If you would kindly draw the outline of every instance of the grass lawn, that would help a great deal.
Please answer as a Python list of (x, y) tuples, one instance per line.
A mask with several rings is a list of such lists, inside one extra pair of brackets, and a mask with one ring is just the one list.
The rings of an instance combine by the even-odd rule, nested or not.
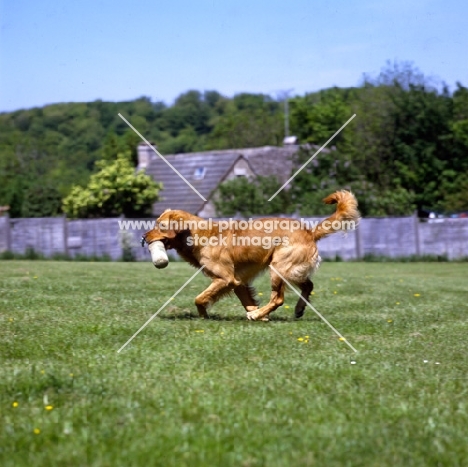
[[(183, 263), (171, 263), (166, 270), (156, 270), (151, 263), (89, 263), (0, 261), (0, 466), (241, 466), (468, 466), (468, 263), (324, 263), (315, 278), (314, 306), (339, 330), (358, 351), (357, 355), (308, 308), (302, 320), (292, 319), (296, 296), (288, 293), (285, 305), (274, 313), (270, 322), (246, 322), (244, 310), (235, 298), (224, 299), (211, 310), (212, 320), (199, 320), (192, 300), (210, 282), (199, 275), (120, 353), (116, 352), (195, 271)], [(264, 304), (270, 292), (266, 275), (256, 282)]]

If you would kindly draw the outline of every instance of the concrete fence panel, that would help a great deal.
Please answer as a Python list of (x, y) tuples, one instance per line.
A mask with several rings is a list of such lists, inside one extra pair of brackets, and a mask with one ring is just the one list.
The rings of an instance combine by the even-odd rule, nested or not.
[(49, 257), (57, 253), (64, 253), (66, 249), (65, 229), (66, 219), (61, 216), (56, 218), (19, 218), (9, 219), (10, 225), (10, 250), (16, 253), (24, 254), (28, 249), (32, 249), (37, 252)]
[(361, 220), (359, 228), (360, 241), (362, 249), (362, 255), (370, 254), (378, 256), (399, 257), (404, 257), (418, 254), (417, 237), (417, 223), (413, 216), (408, 218), (366, 218)]
[[(358, 249), (359, 234), (359, 230), (352, 230), (345, 232), (338, 232), (324, 238), (319, 241), (318, 246), (320, 256), (325, 259), (334, 259), (337, 257), (347, 260), (355, 259), (359, 257), (359, 247)], [(316, 224), (324, 219), (322, 218), (305, 218), (304, 221), (310, 222), (310, 225), (318, 225)]]
[(435, 255), (445, 255), (450, 259), (455, 259), (463, 257), (468, 257), (468, 219), (460, 218), (462, 219), (432, 219), (428, 221), (419, 223), (419, 233), (421, 246), (421, 250), (424, 254)]
[(100, 257), (106, 255), (115, 260), (122, 258), (122, 246), (118, 222), (118, 219), (110, 218), (112, 219), (97, 219), (75, 220), (69, 220), (67, 224), (67, 246), (68, 254), (73, 257), (79, 255)]
[(11, 250), (10, 239), (10, 220), (8, 216), (2, 216), (4, 217), (0, 217), (0, 252)]
[[(344, 233), (336, 233), (319, 241), (319, 251), (322, 257), (332, 259), (338, 256), (345, 260), (360, 258), (366, 254), (393, 257), (405, 257), (413, 255), (446, 255), (450, 260), (468, 256), (468, 219), (434, 219), (421, 221), (413, 216), (404, 218), (368, 218), (362, 219), (357, 230)], [(114, 260), (121, 259), (124, 252), (129, 253), (134, 259), (151, 261), (147, 247), (141, 248), (140, 239), (150, 224), (126, 230), (121, 229), (117, 218), (76, 220), (67, 220), (63, 217), (55, 218), (43, 218), (11, 219), (7, 217), (0, 217), (0, 252), (8, 250), (23, 254), (30, 248), (48, 257), (56, 253), (67, 254), (73, 257), (78, 255), (91, 256), (108, 256)], [(322, 218), (306, 218), (312, 222), (322, 220)], [(153, 219), (144, 219), (141, 221), (153, 221)]]

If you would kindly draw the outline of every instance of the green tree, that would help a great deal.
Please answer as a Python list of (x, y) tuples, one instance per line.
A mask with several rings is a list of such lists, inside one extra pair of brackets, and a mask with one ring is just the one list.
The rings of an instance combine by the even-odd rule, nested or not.
[(280, 104), (268, 96), (261, 94), (250, 94), (245, 93), (234, 96), (233, 100), (219, 100), (217, 107), (218, 114), (212, 118), (213, 129), (207, 139), (207, 148), (212, 149), (221, 149), (255, 147), (267, 145), (280, 145), (283, 138), (283, 114)]
[[(303, 212), (320, 213), (324, 208), (321, 202), (322, 193), (338, 188), (350, 187), (358, 192), (362, 208), (368, 215), (406, 213), (415, 206), (453, 212), (463, 206), (465, 181), (463, 174), (468, 172), (468, 90), (459, 83), (452, 94), (432, 79), (426, 77), (410, 63), (388, 63), (376, 78), (366, 77), (359, 87), (346, 89), (332, 88), (290, 99), (290, 129), (304, 142), (314, 145), (323, 144), (354, 112), (358, 116), (332, 141), (333, 153), (320, 153), (311, 167), (301, 173), (292, 185), (292, 201)], [(132, 165), (136, 166), (138, 137), (117, 114), (124, 114), (163, 154), (269, 145), (281, 145), (283, 137), (283, 105), (268, 95), (243, 93), (228, 98), (215, 91), (191, 91), (180, 95), (171, 106), (144, 96), (129, 102), (101, 102), (56, 104), (44, 107), (0, 114), (0, 205), (10, 205), (10, 216), (20, 216), (32, 210), (24, 206), (29, 190), (46, 199), (50, 196), (33, 188), (38, 184), (54, 187), (64, 198), (74, 185), (86, 185), (98, 168), (95, 162), (106, 158), (111, 164), (119, 153), (130, 152)], [(299, 157), (298, 164), (306, 160)]]
[(22, 217), (49, 217), (56, 216), (61, 214), (62, 197), (56, 187), (46, 184), (41, 183), (30, 186), (25, 192), (21, 213)]
[(180, 131), (188, 127), (193, 128), (198, 135), (209, 133), (211, 128), (209, 124), (210, 114), (209, 105), (204, 100), (203, 95), (198, 91), (192, 90), (178, 96), (173, 106), (167, 109), (164, 114), (164, 125), (163, 129), (168, 130), (173, 137), (177, 136)]
[[(461, 146), (456, 147), (454, 136), (454, 100), (446, 87), (425, 76), (411, 63), (388, 63), (376, 79), (367, 78), (359, 94), (359, 100), (354, 103), (360, 116), (355, 132), (353, 158), (357, 163), (366, 180), (376, 185), (382, 193), (405, 193), (409, 196), (410, 204), (421, 209), (425, 206), (434, 209), (443, 209), (444, 197), (450, 190), (445, 176), (466, 165), (466, 155)], [(401, 201), (397, 195), (395, 202)], [(396, 205), (393, 210), (399, 210)]]
[[(294, 179), (290, 191), (291, 201), (302, 215), (320, 215), (327, 214), (331, 211), (329, 206), (323, 204), (322, 200), (332, 192), (337, 190), (346, 188), (350, 189), (350, 185), (352, 181), (356, 181), (361, 179), (356, 167), (352, 163), (348, 155), (335, 150), (329, 150), (319, 154), (302, 169)], [(301, 167), (316, 153), (316, 148), (304, 146), (294, 155), (293, 160), (294, 165), (293, 172), (297, 171), (297, 167)]]
[(122, 215), (130, 217), (151, 215), (151, 206), (158, 198), (158, 193), (162, 186), (153, 181), (151, 177), (141, 172), (135, 173), (135, 170), (128, 157), (120, 154), (114, 162), (100, 161), (96, 164), (101, 171), (92, 175), (87, 187), (74, 186), (69, 194), (63, 201), (63, 210), (70, 218), (103, 217), (113, 217)]
[(393, 140), (395, 132), (395, 108), (392, 98), (394, 89), (386, 86), (377, 85), (367, 82), (356, 92), (350, 103), (352, 110), (357, 116), (353, 122), (353, 132), (349, 152), (353, 164), (364, 179), (376, 186), (385, 189), (391, 188), (395, 183)]
[[(299, 137), (300, 141), (315, 144), (324, 144), (353, 114), (351, 107), (346, 101), (344, 91), (338, 88), (331, 88), (317, 93), (307, 94), (303, 97), (297, 97), (290, 100), (290, 124), (292, 133)], [(345, 143), (347, 137), (351, 131), (352, 127), (347, 127), (338, 135), (335, 138), (331, 144), (336, 146)]]
[[(328, 148), (320, 153), (299, 172), (291, 186), (291, 201), (302, 215), (323, 215), (330, 212), (330, 207), (323, 204), (322, 199), (334, 191), (345, 188), (350, 188), (351, 182), (363, 179), (357, 166), (352, 163), (352, 140), (355, 122), (354, 120), (335, 138)], [(351, 92), (346, 92), (337, 88), (331, 88), (320, 92), (292, 99), (290, 104), (291, 112), (291, 129), (301, 140), (312, 144), (301, 148), (293, 157), (294, 165), (293, 172), (310, 160), (320, 145), (324, 143), (352, 116), (353, 112), (347, 100), (347, 94)]]
[(260, 176), (252, 180), (245, 177), (239, 177), (223, 182), (219, 187), (215, 197), (215, 206), (218, 214), (225, 216), (231, 216), (240, 214), (246, 217), (254, 215), (269, 215), (285, 213), (290, 211), (289, 195), (287, 191), (283, 190), (270, 202), (267, 200), (282, 186), (274, 176), (266, 177)]
[(202, 143), (200, 144), (202, 140), (197, 134), (193, 127), (186, 127), (180, 131), (176, 137), (165, 139), (158, 147), (162, 153), (167, 154), (174, 154), (192, 152), (203, 149)]
[(451, 129), (453, 133), (454, 143), (454, 158), (453, 162), (461, 173), (468, 170), (468, 159), (467, 155), (468, 151), (468, 89), (457, 82), (457, 88), (453, 95), (453, 118), (451, 122)]

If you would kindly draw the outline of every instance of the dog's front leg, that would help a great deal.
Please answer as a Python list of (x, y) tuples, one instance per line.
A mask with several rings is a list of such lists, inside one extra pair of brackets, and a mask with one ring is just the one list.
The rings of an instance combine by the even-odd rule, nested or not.
[(200, 317), (207, 319), (209, 317), (207, 313), (207, 308), (215, 302), (216, 302), (219, 297), (227, 293), (233, 289), (237, 284), (233, 284), (229, 283), (225, 280), (219, 278), (215, 278), (208, 288), (195, 298), (195, 303)]
[(242, 284), (234, 288), (234, 292), (241, 302), (247, 312), (257, 310), (259, 307), (259, 303), (255, 296), (255, 290), (253, 286), (249, 284), (245, 285)]
[(200, 317), (204, 319), (209, 319), (209, 316), (207, 312), (207, 306), (200, 304), (196, 302), (197, 311), (198, 311)]

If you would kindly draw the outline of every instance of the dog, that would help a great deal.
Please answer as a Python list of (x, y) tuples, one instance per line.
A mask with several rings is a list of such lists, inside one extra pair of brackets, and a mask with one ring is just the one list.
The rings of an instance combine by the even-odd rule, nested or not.
[[(309, 277), (319, 267), (320, 259), (316, 243), (321, 239), (340, 230), (349, 230), (350, 226), (356, 226), (360, 218), (357, 200), (351, 192), (343, 190), (335, 192), (324, 199), (324, 204), (337, 204), (335, 212), (312, 228), (306, 225), (297, 229), (299, 220), (282, 218), (268, 218), (245, 221), (223, 221), (211, 222), (181, 210), (166, 210), (156, 221), (155, 227), (143, 235), (141, 243), (150, 245), (154, 242), (162, 242), (166, 250), (175, 249), (180, 257), (196, 268), (203, 268), (203, 273), (211, 279), (211, 284), (200, 294), (196, 297), (195, 302), (200, 317), (208, 319), (207, 308), (232, 291), (238, 297), (245, 309), (249, 320), (268, 321), (268, 315), (284, 303), (284, 295), (287, 282), (297, 285), (301, 292), (301, 297), (295, 306), (295, 318), (302, 318), (307, 301), (313, 289), (313, 283)], [(269, 302), (261, 308), (255, 297), (256, 293), (252, 283), (256, 276), (270, 268), (271, 293)]]

